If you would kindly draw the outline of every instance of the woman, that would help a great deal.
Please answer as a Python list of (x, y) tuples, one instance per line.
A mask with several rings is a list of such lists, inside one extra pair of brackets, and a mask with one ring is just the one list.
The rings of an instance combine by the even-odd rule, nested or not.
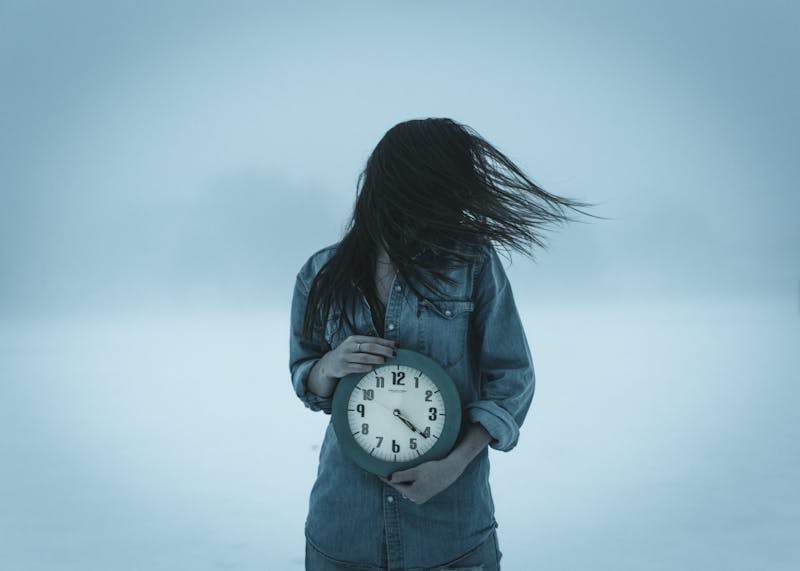
[(363, 569), (499, 569), (496, 524), (489, 482), (488, 447), (507, 452), (515, 446), (535, 389), (532, 357), (508, 280), (493, 243), (504, 244), (527, 253), (528, 243), (544, 246), (539, 230), (547, 224), (570, 221), (564, 210), (589, 205), (549, 194), (529, 180), (518, 167), (471, 128), (445, 117), (402, 122), (389, 130), (375, 148), (358, 180), (359, 189), (354, 213), (343, 239), (312, 254), (297, 274), (291, 312), (290, 369), (296, 394), (311, 410), (329, 414), (337, 381), (350, 373), (365, 373), (392, 356), (397, 346), (419, 351), (438, 361), (456, 382), (463, 406), (464, 424), (455, 447), (447, 457), (381, 478), (364, 471), (344, 455), (330, 422), (321, 448), (317, 478), (311, 492), (306, 527), (306, 568), (310, 570)]

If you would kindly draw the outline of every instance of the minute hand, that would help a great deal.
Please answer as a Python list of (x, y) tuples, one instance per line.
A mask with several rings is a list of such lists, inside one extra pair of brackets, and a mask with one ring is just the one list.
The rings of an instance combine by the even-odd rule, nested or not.
[(410, 429), (424, 438), (427, 438), (427, 436), (418, 430), (416, 428), (410, 421), (403, 417), (401, 413), (398, 409), (394, 409), (393, 414), (399, 419)]

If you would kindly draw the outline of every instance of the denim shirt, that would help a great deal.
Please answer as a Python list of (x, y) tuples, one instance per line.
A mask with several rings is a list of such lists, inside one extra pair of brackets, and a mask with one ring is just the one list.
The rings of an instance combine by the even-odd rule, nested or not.
[[(392, 284), (386, 308), (384, 338), (397, 341), (400, 347), (426, 354), (441, 364), (457, 385), (464, 411), (464, 423), (481, 423), (492, 437), (489, 447), (508, 452), (518, 443), (519, 431), (532, 401), (535, 381), (532, 356), (506, 273), (494, 247), (485, 247), (483, 260), (446, 270), (457, 281), (454, 285), (442, 284), (446, 296), (435, 297), (418, 285), (425, 297), (418, 298), (398, 274)], [(317, 477), (311, 491), (305, 531), (308, 542), (330, 558), (347, 563), (395, 569), (421, 569), (446, 564), (488, 539), (496, 526), (489, 477), (488, 448), (484, 448), (453, 484), (420, 506), (402, 498), (401, 494), (376, 476), (361, 469), (344, 454), (329, 421), (320, 452)], [(338, 246), (334, 244), (315, 252), (302, 266), (296, 277), (291, 310), (289, 370), (296, 395), (311, 410), (331, 414), (332, 397), (324, 398), (307, 391), (306, 383), (310, 370), (323, 355), (354, 334), (378, 336), (369, 305), (364, 295), (355, 317), (356, 331), (345, 326), (337, 332), (333, 315), (324, 327), (318, 327), (311, 342), (301, 337), (303, 318), (312, 279)]]

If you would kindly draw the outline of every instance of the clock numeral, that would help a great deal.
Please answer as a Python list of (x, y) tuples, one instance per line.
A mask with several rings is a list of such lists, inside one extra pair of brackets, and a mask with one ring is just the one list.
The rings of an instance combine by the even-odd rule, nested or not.
[(369, 432), (369, 426), (367, 423), (363, 423), (362, 426), (361, 433), (365, 435), (367, 435)]
[(380, 436), (376, 436), (376, 438), (378, 441), (376, 448), (379, 448), (381, 445), (383, 441), (384, 437)]
[(432, 396), (433, 392), (429, 390), (426, 390), (425, 393), (425, 401), (428, 402), (432, 402)]
[(401, 371), (392, 371), (392, 384), (397, 385), (404, 386), (405, 372)]
[(429, 409), (429, 420), (434, 421), (437, 419), (437, 408), (433, 407), (432, 407), (430, 408)]
[(422, 433), (422, 435), (426, 437), (430, 437), (430, 426), (429, 426), (425, 428), (425, 429)]
[(410, 438), (409, 445), (410, 449), (415, 450), (417, 449), (417, 443), (416, 438)]
[(380, 376), (376, 377), (376, 388), (384, 388), (384, 378), (385, 377)]
[(365, 415), (365, 406), (362, 404), (358, 404), (356, 407), (356, 411), (360, 413), (361, 417), (364, 417)]
[(392, 440), (392, 451), (395, 453), (399, 453), (400, 451), (400, 447), (395, 440)]
[(363, 400), (373, 400), (374, 398), (374, 390), (372, 389), (366, 389), (362, 392), (363, 396)]

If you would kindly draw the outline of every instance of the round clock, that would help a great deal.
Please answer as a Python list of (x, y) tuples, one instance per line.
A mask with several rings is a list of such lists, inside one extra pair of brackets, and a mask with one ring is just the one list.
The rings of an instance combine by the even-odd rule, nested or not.
[(353, 373), (342, 378), (338, 383), (332, 402), (332, 423), (341, 446), (357, 465), (370, 472), (385, 477), (396, 471), (406, 469), (430, 460), (440, 459), (448, 454), (454, 445), (461, 427), (461, 403), (455, 384), (446, 372), (436, 361), (416, 351), (397, 349), (397, 355), (366, 373)]

